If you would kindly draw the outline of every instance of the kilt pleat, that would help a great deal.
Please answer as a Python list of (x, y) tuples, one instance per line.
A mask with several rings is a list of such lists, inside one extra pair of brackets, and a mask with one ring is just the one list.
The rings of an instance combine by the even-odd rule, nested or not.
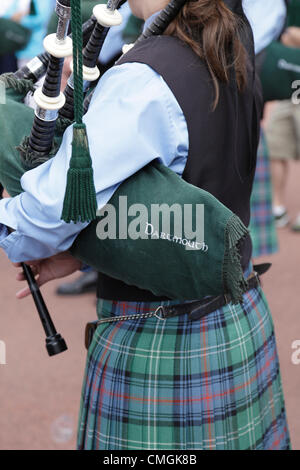
[[(187, 314), (165, 320), (155, 317), (147, 319), (121, 321), (111, 324), (103, 324), (98, 327), (89, 350), (82, 394), (78, 436), (78, 449), (121, 450), (192, 450), (201, 449), (205, 450), (288, 449), (290, 445), (273, 323), (263, 291), (259, 288), (250, 291), (244, 295), (244, 303), (237, 306), (230, 304), (198, 321), (190, 321)], [(100, 318), (154, 311), (160, 304), (154, 303), (116, 302), (99, 300), (98, 311)], [(179, 303), (174, 301), (162, 304)]]
[(253, 248), (252, 256), (254, 258), (275, 253), (278, 251), (278, 240), (272, 207), (273, 203), (273, 195), (270, 164), (269, 157), (269, 153), (265, 137), (262, 130), (257, 155), (257, 163), (255, 176), (251, 199), (251, 210), (250, 231)]

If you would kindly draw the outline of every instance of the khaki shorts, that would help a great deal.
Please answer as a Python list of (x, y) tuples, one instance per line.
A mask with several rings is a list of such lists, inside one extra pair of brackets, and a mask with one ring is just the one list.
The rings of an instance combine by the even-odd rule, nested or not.
[(277, 102), (272, 111), (269, 119), (266, 125), (265, 133), (271, 159), (292, 159), (296, 160), (300, 159), (300, 105), (293, 104), (290, 100)]

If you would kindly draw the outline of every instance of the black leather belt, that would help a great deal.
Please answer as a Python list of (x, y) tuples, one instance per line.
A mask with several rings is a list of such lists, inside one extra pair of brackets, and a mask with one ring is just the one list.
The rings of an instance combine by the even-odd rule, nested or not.
[[(207, 315), (221, 308), (230, 303), (232, 299), (230, 294), (226, 294), (215, 297), (209, 297), (202, 300), (189, 303), (167, 306), (161, 306), (159, 313), (163, 319), (174, 317), (183, 314), (188, 314), (191, 321), (198, 320)], [(259, 286), (260, 284), (259, 274), (255, 271), (252, 276), (247, 280), (247, 291), (255, 288)]]
[[(99, 325), (106, 323), (112, 323), (120, 321), (142, 319), (146, 319), (156, 317), (162, 320), (185, 314), (188, 314), (191, 321), (196, 321), (230, 303), (232, 299), (230, 294), (226, 294), (215, 297), (208, 297), (199, 301), (190, 302), (167, 306), (160, 306), (153, 312), (105, 318), (98, 321), (87, 324), (85, 335), (85, 344), (88, 349), (92, 341), (94, 333)], [(271, 264), (267, 263), (265, 264), (256, 265), (253, 267), (254, 271), (247, 280), (247, 288), (246, 292), (259, 286), (260, 284), (260, 280), (259, 276), (270, 270)]]

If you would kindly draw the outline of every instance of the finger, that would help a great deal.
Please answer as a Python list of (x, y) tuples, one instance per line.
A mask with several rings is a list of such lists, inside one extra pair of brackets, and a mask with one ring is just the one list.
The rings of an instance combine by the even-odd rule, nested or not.
[(31, 267), (35, 266), (39, 266), (41, 262), (41, 260), (32, 260), (30, 261), (26, 261), (26, 265), (30, 266)]
[(54, 279), (52, 278), (54, 277), (49, 276), (49, 272), (46, 272), (42, 271), (39, 275), (37, 279), (37, 285), (40, 287), (47, 283), (48, 282)]
[[(26, 280), (26, 278), (24, 274), (24, 272), (20, 271), (22, 272), (19, 272), (16, 276), (16, 280), (18, 281), (22, 281)], [(32, 267), (32, 272), (35, 277), (38, 275), (38, 268), (36, 267)]]
[[(38, 266), (40, 264), (40, 260), (34, 260), (32, 261), (26, 261), (26, 263), (25, 264), (31, 267), (34, 266)], [(24, 263), (12, 263), (14, 267), (18, 267), (16, 268), (22, 267), (22, 264)]]
[(24, 281), (25, 279), (24, 273), (20, 272), (16, 275), (16, 280), (19, 281)]
[(16, 296), (18, 299), (22, 299), (30, 295), (31, 293), (29, 287), (27, 287), (23, 289), (18, 292), (17, 292)]
[(39, 272), (40, 266), (38, 265), (31, 265), (30, 267), (32, 272), (34, 275), (35, 276), (39, 274)]

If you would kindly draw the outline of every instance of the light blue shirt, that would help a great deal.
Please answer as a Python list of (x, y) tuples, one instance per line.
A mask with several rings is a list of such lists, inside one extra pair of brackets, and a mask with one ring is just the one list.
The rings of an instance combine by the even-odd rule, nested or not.
[[(84, 119), (87, 129), (94, 172), (94, 178), (99, 209), (105, 205), (122, 182), (153, 160), (157, 159), (180, 175), (185, 167), (188, 150), (188, 134), (187, 125), (181, 109), (174, 96), (160, 75), (144, 64), (132, 63), (114, 67), (103, 76), (96, 89), (89, 110)], [(24, 192), (18, 196), (0, 201), (0, 222), (4, 225), (0, 226), (0, 244), (12, 262), (18, 262), (49, 257), (70, 247), (78, 234), (87, 224), (67, 224), (60, 219), (62, 211), (68, 167), (71, 155), (72, 126), (65, 131), (61, 146), (56, 156), (47, 162), (23, 175), (21, 182)], [(16, 230), (8, 235), (5, 225)]]
[(284, 0), (243, 0), (243, 8), (252, 28), (254, 36), (256, 55), (260, 52), (274, 40), (278, 38), (283, 29), (286, 18), (286, 6)]

